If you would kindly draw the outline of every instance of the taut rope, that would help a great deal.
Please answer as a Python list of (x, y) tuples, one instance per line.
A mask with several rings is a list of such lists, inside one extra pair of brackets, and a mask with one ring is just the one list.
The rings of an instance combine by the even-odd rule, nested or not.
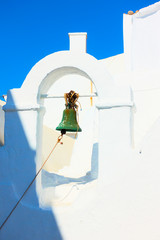
[(62, 140), (63, 136), (63, 134), (61, 134), (58, 138), (56, 143), (48, 156), (44, 162), (41, 167), (38, 171), (33, 179), (29, 185), (20, 198), (11, 211), (4, 221), (0, 227), (0, 231), (1, 230), (9, 218), (15, 210), (16, 208), (19, 204), (29, 189), (39, 174), (46, 163), (54, 150), (58, 144)]

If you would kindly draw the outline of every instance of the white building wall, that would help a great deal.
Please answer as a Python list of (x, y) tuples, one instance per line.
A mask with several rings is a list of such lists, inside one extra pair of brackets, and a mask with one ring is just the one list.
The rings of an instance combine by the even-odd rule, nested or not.
[(158, 24), (156, 24), (160, 22), (160, 2), (157, 3), (142, 9), (138, 12), (132, 15), (128, 15), (124, 14), (123, 22), (124, 40), (124, 52), (126, 56), (126, 64), (127, 70), (134, 70), (143, 69), (147, 70), (149, 68), (155, 68), (159, 67), (160, 63), (160, 29)]
[[(28, 240), (34, 237), (34, 240), (45, 239), (49, 240), (67, 238), (66, 232), (62, 238), (56, 223), (57, 217), (56, 207), (52, 205), (61, 205), (65, 206), (79, 199), (78, 209), (82, 212), (86, 212), (88, 203), (93, 201), (101, 207), (107, 204), (104, 198), (99, 198), (106, 188), (126, 174), (126, 170), (129, 163), (126, 153), (130, 154), (131, 146), (130, 142), (131, 136), (131, 112), (132, 104), (130, 87), (118, 86), (103, 65), (96, 59), (88, 54), (79, 52), (66, 51), (52, 54), (43, 59), (34, 66), (28, 75), (20, 89), (13, 89), (8, 92), (7, 103), (3, 108), (6, 114), (5, 137), (5, 144), (4, 148), (0, 148), (0, 162), (4, 175), (0, 175), (0, 212), (3, 217), (0, 219), (1, 225), (31, 182), (42, 165), (43, 116), (47, 126), (53, 127), (50, 117), (58, 114), (46, 99), (44, 102), (40, 94), (47, 94), (57, 82), (65, 79), (66, 83), (71, 79), (70, 85), (74, 78), (82, 83), (77, 89), (73, 89), (80, 93), (79, 88), (88, 92), (90, 87), (90, 80), (94, 83), (98, 96), (98, 100), (96, 106), (99, 118), (99, 125), (94, 128), (99, 128), (99, 135), (97, 146), (98, 154), (94, 154), (94, 162), (96, 159), (96, 165), (84, 177), (78, 179), (63, 175), (63, 184), (49, 174), (46, 181), (44, 169), (40, 174), (25, 195), (7, 223), (7, 227), (0, 232), (0, 239), (7, 240), (12, 232), (12, 239), (21, 239)], [(82, 152), (73, 151), (74, 156), (79, 153), (79, 164), (85, 163), (85, 158), (81, 159), (80, 154), (91, 155), (90, 147), (93, 146), (89, 135), (94, 127), (91, 123), (88, 129), (84, 129), (84, 134), (76, 149)], [(89, 99), (84, 99), (87, 103), (86, 112), (86, 117), (89, 122), (95, 117), (87, 108), (90, 103)], [(105, 234), (107, 231), (106, 226), (100, 224), (103, 228)], [(92, 177), (92, 170), (96, 169), (96, 175)], [(75, 219), (80, 219), (75, 209)], [(73, 160), (73, 166), (76, 167), (77, 169), (77, 164)], [(105, 223), (105, 218), (109, 215), (105, 214), (103, 223)], [(68, 227), (67, 234), (72, 230)], [(66, 223), (71, 222), (66, 218), (62, 219), (66, 219)], [(64, 92), (68, 90), (62, 86)], [(84, 190), (87, 189), (87, 198)], [(97, 187), (99, 194), (95, 191)], [(91, 223), (94, 219), (91, 216)], [(85, 168), (85, 174), (88, 169)], [(45, 115), (45, 107), (46, 109), (46, 118)], [(88, 137), (89, 141), (85, 141)]]
[[(159, 110), (160, 106), (160, 74), (159, 70), (160, 66), (160, 29), (158, 24), (160, 21), (160, 2), (158, 2), (145, 8), (141, 9), (136, 13), (132, 15), (124, 14), (123, 19), (124, 54), (125, 64), (125, 70), (118, 73), (116, 71), (112, 71), (115, 80), (120, 83), (127, 82), (129, 83), (133, 91), (133, 97), (135, 106), (134, 110), (134, 114), (133, 127), (134, 145), (137, 146), (140, 144), (147, 133), (154, 123), (158, 118), (160, 114)], [(114, 68), (114, 62), (112, 68)], [(122, 62), (122, 59), (119, 60)]]

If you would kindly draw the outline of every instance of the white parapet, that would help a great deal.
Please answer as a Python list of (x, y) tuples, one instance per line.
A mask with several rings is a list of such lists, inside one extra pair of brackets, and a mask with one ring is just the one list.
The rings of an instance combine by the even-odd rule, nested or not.
[(87, 33), (83, 32), (79, 32), (81, 33), (69, 33), (70, 45), (70, 51), (75, 52), (86, 53), (86, 45)]
[(123, 21), (124, 50), (126, 61), (126, 66), (127, 70), (134, 70), (159, 68), (160, 62), (160, 50), (159, 46), (160, 36), (160, 29), (158, 26), (160, 19), (160, 2), (141, 9), (137, 12), (131, 15), (127, 14), (124, 14)]

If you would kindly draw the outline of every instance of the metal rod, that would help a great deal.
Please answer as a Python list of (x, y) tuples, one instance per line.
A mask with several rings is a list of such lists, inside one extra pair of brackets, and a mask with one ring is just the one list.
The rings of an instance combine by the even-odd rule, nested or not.
[[(64, 98), (64, 96), (52, 95), (47, 94), (43, 94), (42, 93), (41, 98)], [(97, 93), (92, 93), (94, 94), (83, 95), (79, 95), (79, 97), (97, 97)]]

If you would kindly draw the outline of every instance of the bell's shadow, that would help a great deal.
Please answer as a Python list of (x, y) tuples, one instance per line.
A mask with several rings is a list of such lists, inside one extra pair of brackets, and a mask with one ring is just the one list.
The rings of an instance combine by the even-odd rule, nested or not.
[(98, 143), (94, 143), (96, 144), (93, 144), (91, 160), (91, 171), (87, 172), (85, 176), (78, 178), (72, 178), (61, 176), (57, 174), (53, 173), (50, 173), (43, 169), (42, 172), (42, 186), (43, 188), (52, 187), (56, 187), (60, 185), (67, 184), (71, 183), (84, 184), (88, 183), (97, 179), (98, 175)]

